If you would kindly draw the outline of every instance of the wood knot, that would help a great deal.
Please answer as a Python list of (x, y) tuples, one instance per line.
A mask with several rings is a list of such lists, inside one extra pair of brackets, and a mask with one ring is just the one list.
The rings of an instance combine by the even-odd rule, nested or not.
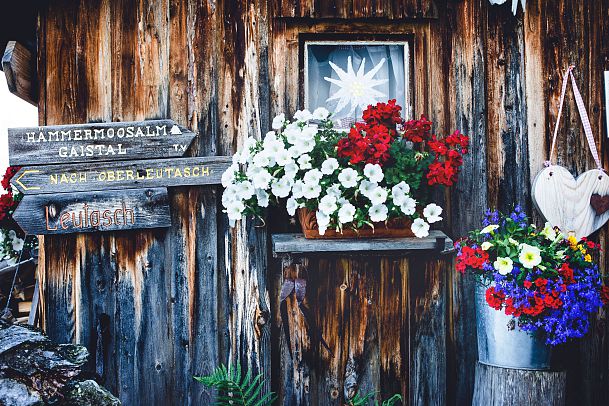
[(339, 391), (337, 387), (332, 387), (330, 391), (330, 395), (332, 399), (337, 399), (339, 395)]
[(340, 288), (340, 290), (344, 292), (345, 290), (346, 292), (347, 287), (348, 287), (346, 283), (342, 283), (339, 288)]

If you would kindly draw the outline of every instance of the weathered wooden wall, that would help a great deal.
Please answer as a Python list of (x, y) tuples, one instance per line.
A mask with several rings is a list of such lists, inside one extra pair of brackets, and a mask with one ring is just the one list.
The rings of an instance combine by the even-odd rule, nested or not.
[[(230, 154), (245, 137), (264, 134), (274, 113), (295, 111), (302, 103), (299, 85), (299, 34), (338, 33), (411, 35), (414, 45), (414, 112), (429, 114), (438, 133), (458, 128), (473, 138), (460, 183), (445, 200), (450, 215), (445, 225), (454, 237), (479, 224), (487, 205), (506, 209), (518, 202), (533, 214), (529, 195), (530, 181), (543, 164), (556, 111), (561, 72), (570, 62), (576, 65), (575, 74), (588, 107), (594, 133), (605, 158), (601, 74), (609, 65), (609, 5), (608, 1), (528, 0), (526, 13), (512, 16), (508, 6), (490, 6), (487, 0), (312, 1), (57, 0), (41, 13), (39, 29), (40, 123), (47, 124), (168, 117), (201, 133), (194, 155)], [(45, 238), (42, 261), (45, 325), (52, 339), (85, 343), (95, 355), (89, 367), (101, 375), (105, 384), (127, 404), (207, 404), (210, 394), (190, 377), (210, 371), (218, 362), (240, 361), (257, 371), (263, 371), (276, 391), (304, 390), (288, 380), (290, 364), (278, 364), (282, 340), (276, 317), (277, 275), (271, 274), (266, 231), (249, 224), (230, 232), (216, 202), (220, 191), (204, 186), (171, 191), (173, 226), (170, 230)], [(324, 323), (339, 357), (329, 359), (322, 348), (305, 367), (313, 369), (305, 397), (311, 403), (339, 404), (351, 355), (377, 364), (360, 372), (355, 387), (408, 391), (409, 404), (468, 404), (472, 398), (476, 352), (472, 283), (443, 266), (422, 263), (423, 257), (413, 264), (387, 262), (378, 275), (368, 262), (321, 262), (316, 272), (331, 271), (316, 278), (308, 290), (319, 322)], [(589, 405), (602, 404), (609, 381), (609, 343), (605, 318), (601, 313), (589, 338), (563, 349), (568, 375), (568, 402)], [(445, 363), (444, 382), (424, 364), (404, 359), (402, 348), (417, 339), (411, 327), (401, 329), (401, 337), (382, 338), (385, 320), (405, 320), (406, 315), (423, 329), (446, 328), (444, 341), (433, 341), (437, 351)], [(559, 140), (559, 162), (577, 173), (592, 166), (573, 100), (568, 99)], [(430, 296), (434, 285), (428, 275), (447, 281), (440, 289), (439, 308), (430, 313), (427, 299), (397, 299), (398, 281), (424, 287), (418, 294)], [(366, 291), (380, 306), (364, 316), (359, 295)], [(344, 280), (355, 296), (335, 291)], [(445, 309), (445, 325), (435, 326), (441, 310)], [(606, 246), (606, 230), (596, 237)], [(334, 384), (341, 395), (331, 397)], [(396, 300), (381, 306), (388, 296)]]

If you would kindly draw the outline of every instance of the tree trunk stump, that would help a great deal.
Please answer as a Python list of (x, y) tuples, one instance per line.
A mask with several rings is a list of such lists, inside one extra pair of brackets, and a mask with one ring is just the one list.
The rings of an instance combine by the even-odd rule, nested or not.
[(475, 384), (472, 406), (498, 406), (521, 405), (558, 406), (565, 405), (566, 379), (566, 371), (539, 371), (515, 369), (496, 367), (478, 363), (476, 367)]

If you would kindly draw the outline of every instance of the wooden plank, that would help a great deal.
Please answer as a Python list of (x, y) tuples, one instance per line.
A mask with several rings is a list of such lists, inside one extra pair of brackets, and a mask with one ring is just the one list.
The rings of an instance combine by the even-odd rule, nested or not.
[(171, 159), (109, 162), (23, 167), (13, 178), (12, 183), (18, 190), (27, 195), (72, 192), (95, 191), (110, 189), (168, 187), (220, 184), (222, 174), (231, 164), (231, 157), (194, 157)]
[(563, 371), (534, 371), (503, 368), (477, 363), (476, 368), (476, 382), (472, 405), (500, 406), (505, 405), (543, 405), (562, 406), (566, 404), (567, 373)]
[(131, 159), (162, 158), (170, 158), (183, 156), (195, 137), (195, 133), (169, 119), (134, 122), (91, 123), (27, 128), (9, 128), (9, 161), (11, 165), (59, 164), (98, 161), (113, 161)]
[(2, 67), (4, 71), (9, 91), (24, 100), (36, 106), (38, 103), (38, 94), (36, 60), (36, 55), (30, 49), (20, 42), (14, 41), (8, 41), (2, 59)]
[(46, 195), (26, 196), (20, 203), (14, 214), (14, 218), (23, 230), (32, 235), (60, 234), (170, 227), (171, 225), (167, 192), (166, 188), (150, 188), (148, 189), (129, 189), (118, 191), (103, 191), (79, 193), (65, 193), (54, 195)]
[(453, 249), (453, 242), (442, 231), (436, 230), (431, 230), (429, 236), (424, 238), (393, 238), (349, 239), (307, 239), (301, 234), (272, 234), (272, 249), (274, 255), (290, 253), (296, 254), (311, 253), (332, 253), (359, 252), (367, 254), (374, 253), (381, 253), (393, 251), (404, 252), (402, 251), (436, 250), (445, 251)]

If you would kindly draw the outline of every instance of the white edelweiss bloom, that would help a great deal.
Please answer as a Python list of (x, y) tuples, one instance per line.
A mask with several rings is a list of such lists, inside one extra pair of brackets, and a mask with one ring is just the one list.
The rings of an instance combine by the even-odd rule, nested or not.
[(356, 209), (352, 204), (347, 202), (341, 206), (338, 212), (338, 221), (342, 224), (349, 223), (353, 221), (356, 210)]
[(282, 178), (271, 183), (271, 191), (275, 196), (279, 198), (283, 198), (288, 196), (291, 190), (291, 183), (288, 178), (282, 177)]
[(328, 110), (322, 107), (318, 107), (313, 111), (312, 115), (313, 119), (318, 120), (323, 120), (327, 119), (330, 114)]
[(385, 203), (388, 195), (388, 191), (386, 189), (379, 186), (380, 187), (377, 187), (371, 191), (368, 197), (370, 200), (373, 206), (379, 205)]
[(321, 172), (324, 174), (329, 175), (339, 168), (339, 164), (337, 159), (332, 157), (331, 157), (329, 158), (328, 158), (322, 163), (321, 168)]
[(320, 211), (327, 215), (330, 215), (334, 213), (338, 208), (337, 204), (336, 197), (335, 197), (331, 195), (327, 195), (320, 199), (319, 205), (318, 207)]
[(314, 125), (309, 125), (307, 126), (306, 126), (301, 130), (300, 137), (308, 141), (313, 141), (315, 136), (316, 135), (318, 131), (318, 127)]
[(311, 157), (307, 154), (303, 154), (302, 156), (301, 154), (297, 161), (299, 166), (300, 166), (300, 169), (304, 170), (312, 168), (311, 161)]
[(341, 199), (341, 195), (340, 186), (337, 184), (335, 184), (326, 189), (326, 194), (334, 196), (337, 200)]
[(381, 204), (377, 205), (371, 206), (368, 212), (371, 221), (374, 222), (382, 222), (386, 220), (388, 214), (388, 210), (387, 206), (383, 204)]
[(314, 168), (316, 169), (312, 169), (305, 173), (303, 179), (305, 183), (319, 183), (321, 179), (323, 176), (322, 172), (318, 169)]
[(330, 217), (322, 212), (318, 210), (316, 213), (316, 220), (318, 225), (319, 233), (320, 235), (324, 235), (328, 225), (330, 221)]
[(372, 182), (368, 180), (362, 180), (362, 181), (359, 186), (359, 190), (362, 195), (366, 197), (369, 197), (370, 193), (379, 186), (376, 182)]
[(302, 110), (297, 110), (297, 111), (294, 115), (294, 119), (300, 122), (305, 122), (311, 119), (312, 119), (312, 115), (310, 111), (306, 109)]
[(344, 188), (352, 188), (357, 186), (358, 176), (357, 171), (351, 168), (345, 168), (339, 173), (338, 179)]
[(295, 198), (291, 197), (286, 201), (286, 207), (287, 211), (290, 216), (294, 216), (296, 211), (299, 207), (299, 205), (296, 200)]
[(423, 211), (423, 214), (426, 219), (428, 223), (434, 223), (442, 220), (443, 219), (440, 215), (442, 214), (443, 208), (433, 203), (431, 203), (427, 205)]
[(364, 170), (364, 174), (370, 181), (375, 182), (377, 183), (382, 181), (384, 177), (384, 174), (380, 165), (378, 164), (371, 164), (369, 163), (365, 165)]
[(289, 162), (293, 162), (291, 155), (286, 149), (282, 148), (275, 156), (276, 160), (276, 163), (281, 166), (283, 166), (289, 163)]
[(24, 240), (19, 238), (15, 238), (12, 242), (12, 247), (14, 251), (18, 251), (18, 252), (22, 250), (24, 246)]
[(222, 186), (226, 188), (227, 187), (235, 181), (235, 173), (238, 169), (237, 165), (232, 165), (222, 174), (221, 181)]
[(258, 189), (267, 189), (270, 183), (273, 178), (271, 174), (265, 169), (260, 168), (256, 171), (251, 178), (254, 187)]
[(282, 113), (278, 115), (272, 120), (272, 128), (276, 130), (280, 130), (285, 122), (285, 115), (286, 114)]
[(313, 199), (318, 198), (321, 192), (321, 187), (319, 184), (315, 183), (305, 183), (303, 189), (303, 196), (307, 199)]
[(303, 197), (304, 195), (304, 184), (305, 183), (300, 180), (296, 180), (292, 188), (292, 196), (297, 199)]
[(265, 190), (261, 189), (256, 189), (256, 192), (255, 192), (257, 200), (258, 206), (263, 207), (268, 207), (269, 203), (269, 195)]
[(409, 216), (414, 214), (416, 210), (416, 204), (417, 204), (416, 200), (408, 196), (407, 196), (403, 202), (400, 206), (401, 210), (404, 214)]
[(411, 229), (417, 238), (420, 238), (427, 237), (429, 234), (430, 225), (422, 219), (418, 218), (413, 221), (413, 222), (411, 226)]

